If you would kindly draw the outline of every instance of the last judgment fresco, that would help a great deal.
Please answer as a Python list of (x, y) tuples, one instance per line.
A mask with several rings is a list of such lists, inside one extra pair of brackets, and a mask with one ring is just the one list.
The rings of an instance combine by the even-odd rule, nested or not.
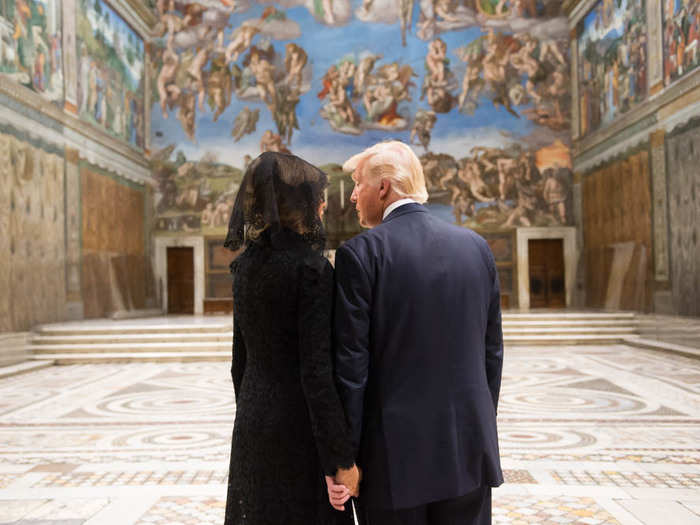
[(339, 167), (351, 155), (380, 140), (397, 139), (411, 143), (424, 164), (430, 195), (429, 210), (450, 222), (482, 230), (498, 230), (521, 226), (561, 225), (571, 222), (570, 102), (567, 95), (570, 79), (567, 23), (558, 0), (283, 0), (274, 3), (245, 0), (200, 0), (196, 2), (156, 0), (158, 38), (150, 48), (153, 75), (152, 142), (155, 175), (158, 180), (156, 229), (166, 232), (194, 231), (223, 232), (246, 164), (262, 151), (291, 151), (326, 169), (331, 178), (328, 221), (347, 232), (354, 229), (349, 198), (353, 182)]

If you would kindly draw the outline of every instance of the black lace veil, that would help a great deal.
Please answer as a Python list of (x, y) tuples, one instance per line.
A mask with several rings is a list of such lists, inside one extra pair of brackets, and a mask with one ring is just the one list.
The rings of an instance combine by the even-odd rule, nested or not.
[(302, 236), (312, 248), (321, 252), (325, 246), (325, 233), (322, 221), (318, 215), (319, 207), (324, 199), (324, 191), (327, 186), (327, 177), (325, 173), (297, 156), (274, 152), (265, 152), (251, 163), (244, 176), (230, 218), (228, 232), (224, 246), (235, 252), (249, 243), (257, 242), (264, 237), (269, 236), (274, 237), (285, 230), (290, 230)]

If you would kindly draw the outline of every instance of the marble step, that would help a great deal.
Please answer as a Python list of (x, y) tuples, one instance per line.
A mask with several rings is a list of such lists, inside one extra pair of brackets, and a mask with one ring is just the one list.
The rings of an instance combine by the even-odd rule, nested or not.
[(504, 322), (503, 327), (503, 333), (511, 335), (572, 335), (576, 334), (599, 335), (616, 335), (614, 334), (627, 335), (635, 334), (639, 331), (636, 327), (630, 326), (606, 327), (587, 327), (583, 326), (577, 327), (518, 327), (514, 327)]
[(687, 357), (698, 359), (700, 359), (700, 347), (692, 347), (656, 340), (639, 337), (629, 337), (625, 339), (626, 344), (639, 348), (677, 354)]
[(551, 319), (543, 318), (539, 320), (522, 320), (503, 317), (503, 325), (510, 327), (573, 327), (577, 326), (594, 327), (615, 327), (619, 326), (628, 327), (639, 327), (639, 322), (634, 319), (606, 320), (588, 319), (590, 320), (569, 319)]
[[(34, 337), (31, 342), (31, 348), (35, 353), (53, 348), (64, 349), (78, 349), (73, 351), (89, 351), (100, 348), (112, 348), (112, 345), (121, 345), (117, 348), (137, 348), (142, 347), (149, 348), (153, 345), (164, 345), (188, 348), (191, 344), (222, 343), (230, 346), (233, 338), (233, 332), (226, 333), (202, 334), (136, 334), (114, 335), (64, 336), (42, 336)], [(628, 336), (637, 334), (637, 328), (630, 326), (606, 327), (587, 327), (583, 324), (579, 327), (543, 327), (513, 326), (504, 322), (503, 330), (504, 336), (537, 335), (613, 335)]]
[(227, 324), (204, 326), (193, 325), (175, 326), (131, 326), (108, 328), (95, 328), (91, 327), (79, 328), (74, 327), (66, 328), (41, 328), (35, 332), (43, 336), (68, 336), (118, 334), (142, 334), (146, 333), (163, 334), (181, 334), (200, 333), (223, 332), (231, 332), (233, 326), (231, 322)]
[(8, 366), (0, 367), (0, 379), (6, 378), (46, 368), (54, 365), (53, 361), (42, 358), (41, 360), (29, 360), (21, 363)]
[(599, 313), (593, 312), (566, 312), (562, 311), (544, 312), (530, 312), (502, 311), (502, 318), (505, 320), (530, 321), (556, 320), (567, 321), (575, 320), (608, 321), (619, 320), (636, 321), (636, 314), (632, 312), (603, 312)]
[(198, 333), (181, 333), (177, 334), (165, 333), (119, 334), (102, 334), (80, 335), (50, 336), (39, 335), (34, 337), (31, 341), (33, 346), (44, 345), (97, 345), (127, 343), (131, 344), (166, 343), (177, 343), (185, 345), (195, 342), (231, 342), (233, 337), (233, 331), (228, 332)]
[(619, 344), (625, 342), (625, 338), (630, 336), (625, 334), (599, 335), (578, 334), (568, 335), (557, 334), (547, 335), (537, 335), (533, 334), (521, 335), (510, 335), (504, 334), (503, 338), (505, 346), (537, 345), (558, 345), (562, 346), (579, 345), (596, 345)]
[(134, 353), (58, 353), (35, 356), (35, 359), (49, 359), (58, 365), (82, 364), (123, 363), (142, 362), (181, 362), (212, 361), (231, 362), (231, 353), (229, 348), (228, 352), (158, 352)]
[[(115, 352), (52, 353), (35, 355), (33, 359), (45, 361), (49, 360), (58, 365), (145, 362), (181, 362), (212, 361), (231, 362), (231, 352), (230, 348), (225, 351), (205, 351), (191, 352), (183, 348), (181, 351)], [(584, 337), (546, 338), (526, 337), (512, 338), (504, 337), (504, 343), (506, 347), (513, 346), (552, 346), (556, 345), (565, 346), (603, 344), (619, 344), (625, 342), (624, 338), (602, 338), (598, 337), (590, 338)]]
[(167, 353), (180, 352), (187, 353), (210, 352), (220, 352), (225, 351), (231, 354), (232, 340), (222, 342), (189, 342), (185, 344), (181, 343), (141, 343), (137, 344), (129, 343), (97, 344), (76, 344), (58, 345), (54, 344), (36, 345), (30, 347), (30, 351), (35, 355), (65, 354), (110, 353), (116, 354), (121, 353), (151, 353), (162, 352)]

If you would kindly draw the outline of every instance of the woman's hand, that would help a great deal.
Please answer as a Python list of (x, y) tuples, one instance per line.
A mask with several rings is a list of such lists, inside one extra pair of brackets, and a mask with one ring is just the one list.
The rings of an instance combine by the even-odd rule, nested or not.
[(338, 511), (344, 511), (344, 505), (351, 496), (349, 489), (345, 486), (336, 482), (333, 477), (325, 476), (330, 504)]

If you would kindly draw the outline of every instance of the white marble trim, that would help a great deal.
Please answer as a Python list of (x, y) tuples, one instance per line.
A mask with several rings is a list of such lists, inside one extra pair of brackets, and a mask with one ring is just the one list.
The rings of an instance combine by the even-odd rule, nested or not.
[(190, 247), (194, 248), (193, 252), (194, 262), (194, 315), (203, 315), (203, 303), (205, 292), (204, 249), (204, 238), (199, 236), (174, 237), (156, 236), (154, 240), (155, 242), (155, 269), (156, 285), (162, 292), (162, 303), (161, 307), (163, 312), (167, 313), (168, 298), (167, 273), (167, 247)]
[(115, 173), (127, 179), (140, 184), (155, 184), (151, 176), (150, 170), (145, 166), (134, 163), (130, 159), (84, 135), (69, 128), (65, 128), (60, 132), (30, 120), (9, 108), (5, 107), (0, 114), (0, 123), (7, 124), (30, 135), (62, 148), (67, 147), (77, 150), (80, 158), (94, 165)]
[(576, 227), (548, 227), (546, 228), (517, 228), (516, 233), (517, 259), (518, 303), (520, 309), (526, 310), (530, 308), (529, 263), (529, 239), (563, 239), (564, 251), (566, 307), (571, 307), (575, 286), (578, 255), (576, 243)]
[(584, 162), (574, 160), (574, 169), (578, 172), (587, 172), (601, 164), (634, 148), (642, 144), (649, 142), (650, 135), (656, 131), (660, 130), (664, 130), (668, 133), (680, 125), (684, 125), (692, 119), (700, 116), (700, 101), (687, 107), (653, 126), (643, 130), (624, 141), (610, 148), (596, 156)]

